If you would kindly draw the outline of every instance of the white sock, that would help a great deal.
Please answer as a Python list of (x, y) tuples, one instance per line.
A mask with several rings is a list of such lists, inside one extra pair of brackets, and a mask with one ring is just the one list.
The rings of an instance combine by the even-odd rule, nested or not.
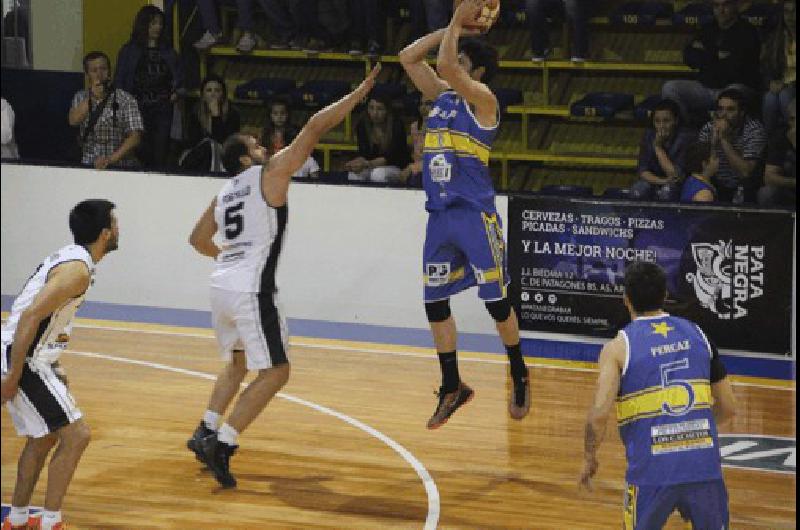
[(26, 525), (28, 520), (29, 510), (29, 506), (19, 507), (12, 506), (8, 515), (8, 519), (12, 526), (19, 526)]
[(41, 530), (51, 530), (54, 525), (62, 521), (60, 511), (52, 511), (44, 510), (42, 514), (41, 523)]
[(203, 417), (203, 421), (208, 429), (215, 431), (218, 429), (219, 422), (220, 418), (219, 414), (210, 410), (206, 410)]
[(223, 423), (218, 432), (218, 441), (219, 441), (228, 445), (236, 445), (236, 440), (239, 434), (239, 433), (228, 424), (227, 423)]

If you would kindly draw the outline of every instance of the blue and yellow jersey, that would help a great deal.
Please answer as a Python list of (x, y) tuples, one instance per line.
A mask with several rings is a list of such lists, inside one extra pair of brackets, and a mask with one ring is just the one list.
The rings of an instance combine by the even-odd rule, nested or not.
[(423, 155), (423, 183), (427, 196), (426, 209), (430, 211), (441, 210), (454, 205), (468, 206), (487, 212), (495, 212), (495, 194), (488, 167), (490, 151), (499, 126), (499, 115), (494, 127), (482, 127), (477, 121), (467, 101), (452, 90), (447, 90), (438, 96), (426, 121), (427, 129), (425, 137)]
[(716, 425), (711, 411), (712, 401), (710, 377), (712, 353), (711, 347), (706, 337), (695, 323), (665, 314), (659, 316), (638, 318), (619, 332), (628, 347), (616, 404), (617, 417), (620, 434), (625, 447), (628, 465), (626, 479), (629, 484), (642, 485), (668, 485), (722, 479), (721, 465)]

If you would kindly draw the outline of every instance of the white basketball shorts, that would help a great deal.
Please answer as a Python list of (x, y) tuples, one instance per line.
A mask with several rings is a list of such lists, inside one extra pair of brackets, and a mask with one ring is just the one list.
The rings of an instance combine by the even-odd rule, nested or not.
[(229, 362), (234, 350), (245, 350), (247, 370), (265, 369), (287, 363), (288, 339), (287, 326), (278, 309), (277, 293), (257, 293), (232, 291), (211, 287), (211, 298), (212, 321), (222, 358)]

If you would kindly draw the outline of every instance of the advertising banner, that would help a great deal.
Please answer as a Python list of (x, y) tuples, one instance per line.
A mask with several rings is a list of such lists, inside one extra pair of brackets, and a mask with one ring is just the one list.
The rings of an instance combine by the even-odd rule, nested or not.
[(622, 301), (624, 267), (634, 261), (654, 261), (665, 269), (668, 279), (667, 312), (696, 321), (720, 348), (786, 354), (790, 351), (794, 216), (786, 212), (751, 211), (709, 207), (629, 203), (562, 198), (510, 196), (509, 201), (508, 245), (509, 269), (521, 329), (526, 330), (610, 337), (630, 320)]

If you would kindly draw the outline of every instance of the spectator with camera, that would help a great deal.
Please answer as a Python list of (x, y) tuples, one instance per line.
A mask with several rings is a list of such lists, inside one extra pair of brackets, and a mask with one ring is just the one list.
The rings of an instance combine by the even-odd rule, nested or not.
[(139, 145), (144, 128), (142, 118), (135, 98), (124, 90), (114, 87), (110, 80), (111, 64), (107, 55), (99, 51), (92, 51), (83, 58), (83, 66), (89, 88), (78, 91), (73, 98), (68, 117), (69, 125), (79, 128), (80, 163), (102, 170), (111, 167), (131, 168), (140, 166), (135, 154), (135, 149)]

